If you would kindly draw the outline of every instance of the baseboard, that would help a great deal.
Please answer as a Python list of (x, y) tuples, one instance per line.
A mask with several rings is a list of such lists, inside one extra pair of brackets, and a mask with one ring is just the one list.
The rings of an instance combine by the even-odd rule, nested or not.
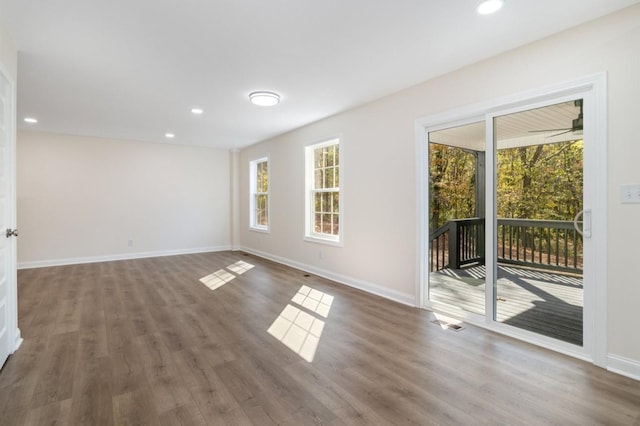
[(612, 372), (640, 381), (640, 362), (619, 356), (608, 354), (608, 360), (607, 369)]
[(13, 352), (17, 351), (21, 345), (23, 341), (23, 339), (21, 336), (21, 332), (19, 328), (17, 328), (15, 334), (15, 338)]
[(78, 264), (94, 263), (145, 258), (179, 255), (213, 252), (226, 251), (230, 250), (231, 246), (221, 246), (217, 247), (208, 247), (184, 249), (161, 251), (144, 252), (98, 256), (49, 260), (25, 262), (18, 262), (17, 269), (27, 269)]
[(415, 300), (413, 294), (406, 294), (385, 288), (379, 285), (354, 278), (342, 275), (320, 268), (264, 252), (245, 247), (238, 247), (233, 250), (240, 250), (254, 255), (263, 258), (310, 273), (367, 292), (408, 306), (415, 307)]

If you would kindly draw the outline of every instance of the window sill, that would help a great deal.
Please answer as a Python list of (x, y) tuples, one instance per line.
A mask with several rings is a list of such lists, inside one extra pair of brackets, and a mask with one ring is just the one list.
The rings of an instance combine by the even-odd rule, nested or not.
[(257, 232), (262, 233), (269, 234), (270, 232), (269, 228), (267, 227), (254, 227), (250, 226), (249, 229), (249, 231)]
[(343, 245), (342, 241), (340, 239), (322, 238), (324, 237), (312, 236), (308, 235), (304, 237), (304, 240), (308, 242), (327, 245), (339, 247), (342, 247)]

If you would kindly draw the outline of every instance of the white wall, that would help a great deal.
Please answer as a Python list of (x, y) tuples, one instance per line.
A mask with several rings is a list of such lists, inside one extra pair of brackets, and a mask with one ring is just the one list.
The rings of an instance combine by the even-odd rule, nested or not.
[[(331, 275), (374, 292), (409, 303), (413, 302), (416, 279), (416, 164), (414, 140), (414, 122), (417, 118), (550, 85), (604, 71), (608, 73), (609, 136), (608, 141), (608, 175), (600, 177), (607, 180), (609, 196), (608, 205), (608, 352), (622, 362), (623, 366), (640, 377), (640, 342), (635, 331), (639, 326), (640, 279), (632, 270), (638, 258), (640, 237), (640, 205), (621, 205), (619, 185), (626, 183), (640, 183), (638, 115), (640, 109), (640, 9), (638, 5), (599, 20), (424, 83), (380, 100), (242, 150), (240, 157), (240, 244), (248, 250)], [(303, 145), (338, 135), (342, 136), (344, 159), (342, 187), (344, 194), (344, 248), (330, 247), (303, 241)], [(271, 231), (268, 235), (248, 231), (248, 161), (266, 155), (270, 155)]]
[(0, 65), (8, 75), (11, 78), (15, 81), (17, 77), (17, 53), (8, 35), (1, 26), (0, 29)]
[[(22, 267), (116, 258), (137, 257), (146, 255), (228, 249), (230, 245), (229, 224), (230, 175), (228, 151), (207, 148), (104, 139), (25, 131), (19, 131), (17, 143), (18, 165), (18, 226), (20, 233), (18, 244), (18, 263)], [(131, 238), (134, 246), (127, 246)]]

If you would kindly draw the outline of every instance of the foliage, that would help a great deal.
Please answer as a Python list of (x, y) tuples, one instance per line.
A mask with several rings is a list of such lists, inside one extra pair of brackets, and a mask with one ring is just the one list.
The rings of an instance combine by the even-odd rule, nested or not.
[(254, 195), (255, 199), (254, 204), (256, 211), (255, 217), (256, 217), (256, 225), (268, 226), (268, 162), (265, 160), (256, 164), (256, 192)]
[[(582, 209), (583, 163), (583, 140), (573, 141), (497, 150), (497, 217), (508, 218), (559, 220), (572, 220), (575, 214)], [(454, 147), (429, 143), (430, 169), (429, 189), (430, 193), (430, 222), (432, 230), (453, 219), (468, 218), (479, 216), (476, 209), (475, 171), (477, 154)]]
[(314, 221), (314, 232), (322, 234), (339, 235), (339, 188), (340, 184), (339, 165), (339, 144), (333, 144), (327, 146), (321, 147), (314, 150), (314, 184), (312, 189), (314, 201), (313, 207)]
[(430, 221), (432, 230), (455, 218), (469, 218), (475, 216), (475, 162), (476, 156), (472, 153), (459, 148), (436, 144), (430, 144), (430, 177), (429, 181), (430, 203)]
[(498, 150), (497, 191), (497, 205), (498, 217), (555, 220), (572, 220), (576, 213), (582, 210), (583, 165), (583, 140)]

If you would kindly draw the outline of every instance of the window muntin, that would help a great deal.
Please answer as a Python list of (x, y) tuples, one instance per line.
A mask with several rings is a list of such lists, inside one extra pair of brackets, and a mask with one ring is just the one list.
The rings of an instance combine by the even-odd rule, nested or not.
[(340, 222), (341, 209), (340, 184), (340, 147), (338, 138), (329, 141), (309, 146), (306, 149), (307, 183), (307, 221), (306, 238), (332, 242), (340, 242), (341, 231)]
[(267, 232), (269, 224), (269, 179), (268, 158), (262, 158), (250, 162), (251, 193), (250, 204), (250, 228)]

